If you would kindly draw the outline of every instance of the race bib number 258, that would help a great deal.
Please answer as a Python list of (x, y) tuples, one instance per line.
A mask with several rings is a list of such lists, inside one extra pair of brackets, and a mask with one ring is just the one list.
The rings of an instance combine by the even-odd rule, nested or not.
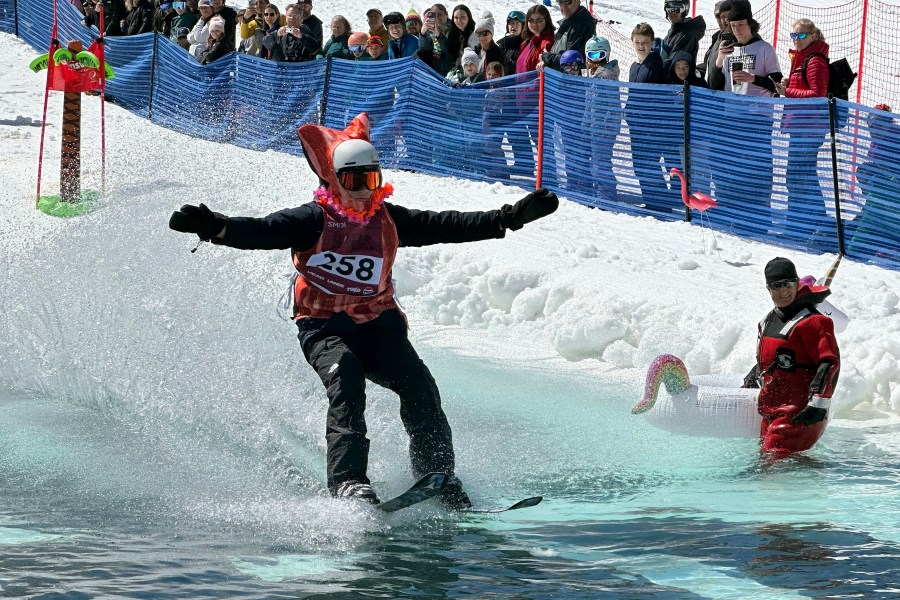
[(311, 256), (306, 264), (309, 269), (316, 269), (341, 279), (348, 280), (361, 284), (377, 285), (380, 280), (383, 261), (383, 258), (363, 255), (344, 255), (333, 252), (322, 252)]

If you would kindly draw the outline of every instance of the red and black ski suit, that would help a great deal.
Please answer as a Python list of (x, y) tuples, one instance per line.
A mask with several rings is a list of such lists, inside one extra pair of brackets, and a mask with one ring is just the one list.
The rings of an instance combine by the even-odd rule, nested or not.
[(782, 309), (776, 307), (760, 322), (757, 352), (757, 364), (745, 380), (745, 387), (761, 387), (758, 403), (759, 412), (763, 417), (759, 441), (763, 451), (784, 455), (810, 449), (821, 436), (827, 424), (827, 418), (810, 425), (792, 423), (793, 419), (806, 407), (813, 395), (830, 399), (837, 381), (840, 365), (839, 353), (832, 320), (816, 311), (816, 306), (831, 292), (825, 286), (800, 286), (797, 296), (792, 304)]

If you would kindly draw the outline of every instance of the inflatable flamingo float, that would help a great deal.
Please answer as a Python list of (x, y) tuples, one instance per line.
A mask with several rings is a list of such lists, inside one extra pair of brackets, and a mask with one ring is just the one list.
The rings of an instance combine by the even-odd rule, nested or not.
[(718, 206), (717, 202), (706, 194), (698, 192), (688, 195), (687, 183), (684, 176), (680, 170), (676, 168), (672, 168), (669, 175), (677, 176), (681, 182), (681, 192), (683, 203), (690, 208), (703, 212), (709, 208)]

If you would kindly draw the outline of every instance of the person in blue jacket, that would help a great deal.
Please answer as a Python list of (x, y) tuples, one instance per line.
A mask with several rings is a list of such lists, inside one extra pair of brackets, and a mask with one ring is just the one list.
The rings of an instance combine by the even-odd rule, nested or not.
[(411, 56), (419, 49), (419, 41), (417, 37), (407, 33), (404, 16), (399, 12), (391, 12), (385, 16), (383, 22), (388, 31), (389, 36), (388, 43), (388, 59), (396, 59)]

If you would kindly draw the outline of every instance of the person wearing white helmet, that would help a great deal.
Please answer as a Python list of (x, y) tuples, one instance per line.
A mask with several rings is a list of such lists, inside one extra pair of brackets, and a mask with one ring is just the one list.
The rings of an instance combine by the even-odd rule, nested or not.
[(383, 181), (378, 153), (369, 141), (369, 116), (362, 112), (342, 131), (311, 124), (302, 126), (298, 131), (306, 158), (321, 182), (311, 202), (262, 217), (226, 217), (203, 206), (185, 205), (171, 215), (169, 225), (172, 230), (197, 234), (201, 239), (240, 249), (290, 249), (296, 273), (291, 290), (294, 318), (304, 356), (320, 378), (330, 402), (327, 417), (327, 482), (331, 495), (380, 502), (367, 477), (369, 446), (365, 416), (367, 379), (398, 394), (401, 419), (410, 438), (409, 455), (415, 475), (444, 471), (451, 476), (439, 498), (450, 508), (466, 508), (471, 504), (456, 473), (452, 436), (435, 381), (408, 339), (406, 318), (396, 301), (391, 271), (399, 247), (503, 238), (507, 232), (556, 211), (558, 197), (545, 189), (535, 190), (516, 203), (496, 210), (472, 212), (414, 210), (386, 202), (394, 188)]
[(586, 42), (585, 53), (586, 64), (588, 71), (588, 76), (602, 79), (619, 81), (620, 71), (618, 60), (610, 59), (611, 49), (611, 45), (607, 39), (599, 36), (594, 36)]

